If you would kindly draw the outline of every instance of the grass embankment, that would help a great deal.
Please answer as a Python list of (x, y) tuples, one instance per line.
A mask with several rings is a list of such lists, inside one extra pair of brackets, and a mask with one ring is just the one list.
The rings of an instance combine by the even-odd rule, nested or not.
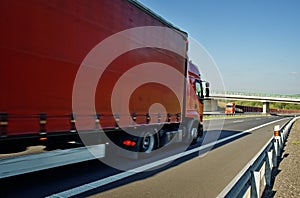
[[(300, 119), (298, 119), (293, 125), (293, 129), (298, 133), (300, 133)], [(300, 144), (300, 138), (297, 140), (292, 142), (293, 145), (297, 145)]]

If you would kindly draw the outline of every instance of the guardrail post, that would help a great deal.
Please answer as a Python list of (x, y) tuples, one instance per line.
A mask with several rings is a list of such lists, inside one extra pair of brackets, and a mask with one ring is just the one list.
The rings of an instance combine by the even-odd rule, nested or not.
[(285, 140), (285, 135), (286, 133), (284, 129), (283, 129), (281, 133), (281, 138), (284, 146)]
[(277, 143), (277, 157), (280, 157), (281, 156), (281, 152), (282, 144), (280, 137), (279, 139), (276, 139)]
[(272, 156), (273, 158), (273, 153), (272, 151), (268, 151), (266, 154), (266, 160), (265, 158), (266, 163), (266, 167), (264, 168), (266, 168), (265, 173), (266, 173), (265, 177), (266, 181), (266, 183), (269, 187), (271, 184), (271, 176), (273, 165), (273, 161)]
[(288, 134), (288, 129), (284, 129), (284, 141), (286, 141)]
[(273, 157), (272, 156), (273, 162), (273, 166), (276, 167), (277, 167), (277, 158), (278, 148), (278, 144), (276, 140), (274, 138), (273, 147), (273, 153), (272, 151)]
[(258, 171), (252, 171), (251, 178), (251, 198), (259, 198), (260, 196), (260, 172)]

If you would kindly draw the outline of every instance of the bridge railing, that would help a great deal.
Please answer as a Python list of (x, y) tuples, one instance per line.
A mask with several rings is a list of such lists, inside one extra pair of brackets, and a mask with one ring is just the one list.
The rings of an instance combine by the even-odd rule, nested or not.
[(225, 91), (211, 90), (211, 95), (226, 95), (243, 96), (250, 96), (265, 97), (282, 98), (283, 98), (300, 99), (300, 96), (292, 95), (273, 94), (267, 93), (251, 93), (247, 92), (233, 91)]

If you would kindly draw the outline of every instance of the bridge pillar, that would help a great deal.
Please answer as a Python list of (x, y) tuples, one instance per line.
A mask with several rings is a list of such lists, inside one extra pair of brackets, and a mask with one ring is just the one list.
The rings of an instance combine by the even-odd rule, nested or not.
[(264, 102), (263, 103), (263, 112), (261, 113), (266, 114), (270, 113), (269, 103), (270, 102), (266, 101)]
[(218, 111), (218, 105), (217, 100), (211, 99), (207, 99), (205, 100), (204, 101), (204, 111), (207, 112), (214, 112)]

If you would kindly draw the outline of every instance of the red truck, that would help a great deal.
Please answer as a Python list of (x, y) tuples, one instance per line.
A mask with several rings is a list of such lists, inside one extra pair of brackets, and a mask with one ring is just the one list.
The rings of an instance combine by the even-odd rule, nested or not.
[[(141, 35), (143, 40), (152, 39), (165, 42), (187, 54), (188, 48), (188, 35), (136, 1), (130, 0), (91, 0), (87, 1), (75, 0), (34, 0), (30, 1), (4, 0), (1, 4), (0, 22), (1, 26), (0, 47), (0, 87), (1, 91), (0, 110), (0, 148), (24, 147), (32, 145), (59, 145), (69, 141), (81, 141), (77, 122), (81, 118), (92, 124), (80, 133), (90, 139), (93, 144), (102, 144), (107, 143), (97, 136), (99, 131), (103, 132), (109, 139), (119, 146), (134, 151), (148, 153), (167, 144), (171, 141), (196, 141), (203, 132), (203, 108), (204, 92), (198, 67), (189, 61), (187, 56), (182, 56), (171, 51), (157, 47), (148, 47), (131, 50), (123, 54), (110, 63), (100, 78), (94, 95), (95, 103), (95, 113), (86, 112), (81, 115), (73, 111), (72, 103), (74, 83), (80, 67), (84, 59), (95, 46), (111, 36), (127, 29), (148, 26), (169, 28), (172, 32), (164, 34), (157, 33)], [(145, 83), (134, 90), (130, 96), (129, 103), (122, 102), (122, 94), (126, 94), (129, 90), (123, 89), (119, 94), (119, 99), (112, 110), (111, 99), (115, 84), (121, 79), (122, 75), (136, 66), (148, 62), (160, 62), (181, 74), (184, 78), (175, 80), (175, 86), (183, 90), (175, 95), (170, 88), (154, 82)], [(125, 85), (133, 83), (137, 75), (126, 81)], [(127, 44), (138, 42), (135, 37), (131, 37)], [(163, 73), (165, 79), (170, 78), (167, 73)], [(159, 107), (165, 108), (152, 108), (154, 104)]]
[(236, 106), (234, 102), (230, 102), (226, 104), (225, 113), (227, 115), (231, 115), (235, 114), (236, 110)]

